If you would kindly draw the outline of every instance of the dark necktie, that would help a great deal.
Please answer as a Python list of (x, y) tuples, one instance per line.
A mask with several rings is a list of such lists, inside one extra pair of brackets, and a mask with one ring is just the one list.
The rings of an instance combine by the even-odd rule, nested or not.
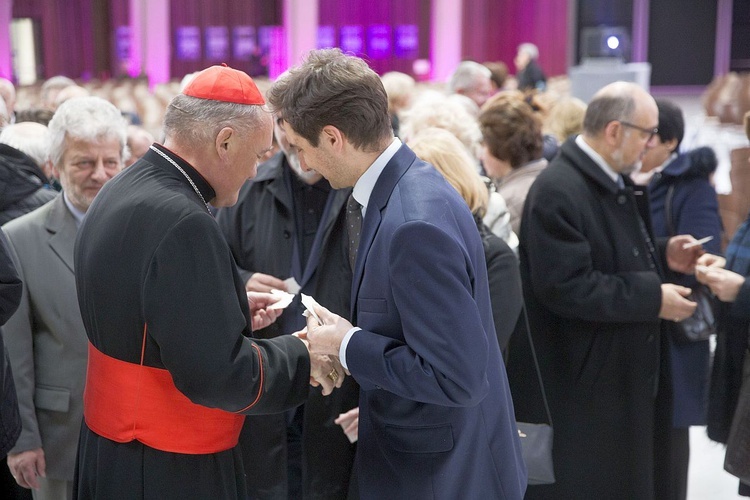
[(348, 248), (349, 262), (352, 270), (354, 270), (358, 246), (359, 245), (362, 222), (361, 206), (350, 193), (347, 203), (346, 214), (346, 220), (348, 235)]

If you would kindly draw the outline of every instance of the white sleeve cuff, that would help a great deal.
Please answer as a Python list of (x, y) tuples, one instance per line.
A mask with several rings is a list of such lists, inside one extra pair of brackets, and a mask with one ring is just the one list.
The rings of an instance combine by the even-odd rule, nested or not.
[(339, 360), (341, 364), (345, 369), (349, 370), (346, 360), (346, 349), (351, 338), (355, 332), (356, 332), (362, 329), (358, 327), (352, 327), (346, 334), (341, 343), (339, 353)]

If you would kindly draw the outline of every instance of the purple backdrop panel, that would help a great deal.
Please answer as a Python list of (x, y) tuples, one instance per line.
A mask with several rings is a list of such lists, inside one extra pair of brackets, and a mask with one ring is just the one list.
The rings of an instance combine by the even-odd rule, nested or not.
[(318, 27), (317, 46), (320, 49), (336, 47), (336, 28), (331, 25), (327, 25)]
[(395, 31), (395, 54), (397, 58), (412, 59), (417, 58), (419, 54), (419, 25), (411, 24), (409, 25), (397, 25)]
[(129, 61), (131, 50), (131, 30), (130, 26), (118, 26), (115, 30), (115, 53), (118, 62)]
[(363, 29), (361, 25), (346, 25), (340, 27), (340, 48), (345, 52), (360, 55), (364, 54)]
[(233, 55), (235, 59), (245, 61), (250, 61), (256, 48), (255, 37), (255, 26), (235, 26), (233, 29)]
[(193, 61), (201, 59), (201, 43), (200, 28), (197, 26), (181, 26), (176, 28), (176, 52), (178, 60)]
[(228, 28), (225, 26), (207, 26), (205, 29), (205, 34), (206, 44), (205, 48), (206, 52), (206, 59), (213, 61), (219, 61), (223, 62), (227, 60), (229, 56)]
[(391, 28), (389, 25), (372, 25), (368, 27), (367, 34), (367, 52), (369, 57), (373, 59), (384, 59), (391, 56), (391, 41), (392, 37)]

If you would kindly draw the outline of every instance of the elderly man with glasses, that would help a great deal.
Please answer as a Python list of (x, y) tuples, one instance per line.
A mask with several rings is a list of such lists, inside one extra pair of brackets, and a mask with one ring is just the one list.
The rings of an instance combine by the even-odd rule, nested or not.
[[(669, 440), (671, 390), (664, 338), (660, 333), (660, 319), (679, 321), (691, 315), (696, 305), (686, 298), (691, 289), (664, 282), (670, 272), (691, 272), (702, 249), (691, 236), (683, 235), (661, 240), (653, 239), (648, 208), (648, 196), (627, 175), (637, 169), (645, 152), (654, 145), (659, 112), (652, 96), (633, 83), (616, 82), (600, 90), (588, 105), (582, 134), (564, 143), (559, 154), (533, 183), (525, 203), (520, 232), (520, 260), (526, 302), (555, 430), (553, 450), (556, 482), (553, 486), (530, 486), (526, 498), (597, 498), (648, 499), (669, 497), (670, 486), (661, 472), (670, 459), (664, 440)], [(532, 361), (523, 358), (529, 344), (521, 334), (511, 341), (509, 367), (517, 420), (529, 422), (543, 421)]]

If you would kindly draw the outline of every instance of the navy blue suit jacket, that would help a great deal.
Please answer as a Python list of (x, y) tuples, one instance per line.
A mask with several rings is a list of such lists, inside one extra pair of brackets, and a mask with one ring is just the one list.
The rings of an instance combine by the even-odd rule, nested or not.
[(522, 499), (526, 485), (526, 472), (521, 455), (511, 397), (493, 323), (483, 245), (475, 223), (465, 202), (433, 167), (417, 159), (409, 148), (403, 145), (385, 167), (374, 188), (366, 210), (352, 284), (353, 323), (363, 329), (352, 336), (346, 351), (347, 366), (361, 387), (358, 456), (359, 487), (362, 498), (468, 498)]

